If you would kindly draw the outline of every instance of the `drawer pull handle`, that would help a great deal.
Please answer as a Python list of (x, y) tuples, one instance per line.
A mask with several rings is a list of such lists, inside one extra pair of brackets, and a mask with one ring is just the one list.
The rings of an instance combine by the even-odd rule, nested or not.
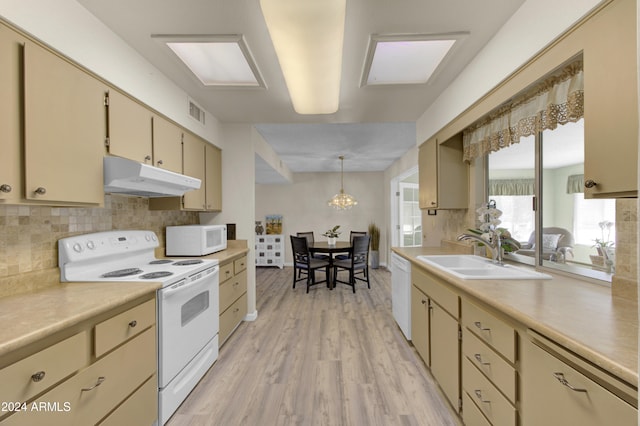
[(32, 381), (34, 382), (38, 382), (44, 379), (46, 373), (44, 372), (46, 371), (41, 371), (34, 373), (31, 377)]
[(489, 400), (483, 400), (482, 395), (482, 394), (481, 390), (475, 390), (474, 392), (479, 401), (483, 403), (491, 403), (491, 401)]
[(136, 320), (132, 320), (132, 321), (128, 323), (128, 326), (131, 328), (133, 328), (137, 326), (137, 322)]
[(474, 324), (479, 330), (484, 331), (489, 331), (492, 329), (488, 328), (483, 328), (482, 325), (480, 321), (475, 321)]
[(86, 391), (90, 391), (96, 388), (102, 384), (106, 379), (104, 376), (100, 376), (94, 385), (88, 388), (82, 388), (81, 390), (82, 392)]
[(490, 363), (488, 362), (484, 362), (482, 359), (481, 354), (477, 353), (475, 355), (474, 353), (474, 358), (482, 365), (490, 365)]
[(588, 389), (576, 388), (570, 384), (561, 372), (556, 372), (552, 374), (561, 384), (576, 392), (582, 392), (586, 393)]

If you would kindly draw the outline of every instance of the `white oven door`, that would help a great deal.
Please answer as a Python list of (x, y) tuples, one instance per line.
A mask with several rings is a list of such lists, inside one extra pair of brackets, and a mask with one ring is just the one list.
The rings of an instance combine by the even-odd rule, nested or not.
[(158, 379), (160, 388), (164, 388), (195, 356), (207, 343), (217, 335), (219, 327), (219, 303), (218, 298), (219, 276), (219, 267), (215, 266), (158, 291), (158, 328), (159, 366)]

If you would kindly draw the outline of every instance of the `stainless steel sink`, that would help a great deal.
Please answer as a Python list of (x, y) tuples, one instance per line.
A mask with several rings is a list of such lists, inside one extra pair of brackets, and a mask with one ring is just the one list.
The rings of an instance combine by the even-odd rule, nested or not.
[(552, 279), (550, 275), (535, 271), (511, 265), (505, 265), (503, 266), (494, 264), (488, 259), (482, 257), (471, 255), (431, 255), (427, 256), (418, 256), (419, 260), (429, 265), (442, 270), (462, 279), (474, 280), (483, 279), (504, 280), (509, 279), (513, 280), (532, 279)]

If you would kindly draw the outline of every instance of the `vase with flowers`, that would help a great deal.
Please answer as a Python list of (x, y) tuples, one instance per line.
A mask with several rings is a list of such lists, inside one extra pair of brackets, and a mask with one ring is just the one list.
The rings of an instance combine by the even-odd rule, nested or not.
[[(497, 208), (495, 200), (491, 200), (486, 204), (484, 204), (476, 210), (479, 223), (478, 228), (468, 230), (471, 232), (490, 242), (497, 238), (500, 238), (500, 250), (503, 252), (513, 252), (519, 249), (519, 244), (515, 240), (511, 238), (511, 234), (508, 229), (498, 226), (501, 222), (500, 218), (502, 214), (501, 210)], [(489, 257), (493, 254), (487, 251), (486, 255)], [(483, 245), (479, 242), (478, 246)]]
[(597, 256), (591, 255), (590, 256), (592, 263), (598, 266), (604, 266), (609, 271), (613, 269), (615, 254), (615, 243), (611, 239), (611, 233), (614, 226), (613, 222), (605, 220), (597, 223), (601, 231), (601, 237), (593, 240), (595, 245), (591, 246), (595, 248), (598, 254)]
[(337, 239), (341, 232), (339, 231), (340, 225), (337, 225), (332, 228), (328, 230), (325, 233), (321, 234), (326, 237), (327, 237), (329, 246), (335, 246)]

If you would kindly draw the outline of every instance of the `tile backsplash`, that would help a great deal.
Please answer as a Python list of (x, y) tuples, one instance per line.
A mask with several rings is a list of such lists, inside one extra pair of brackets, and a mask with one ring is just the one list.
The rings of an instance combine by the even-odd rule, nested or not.
[(120, 229), (141, 229), (154, 231), (160, 239), (160, 245), (164, 247), (164, 230), (167, 225), (198, 224), (198, 212), (162, 211), (150, 211), (148, 207), (148, 199), (115, 195), (105, 195), (105, 208), (54, 207), (34, 206), (0, 205), (0, 287), (10, 277), (47, 270), (57, 267), (57, 241), (62, 238), (79, 234)]

